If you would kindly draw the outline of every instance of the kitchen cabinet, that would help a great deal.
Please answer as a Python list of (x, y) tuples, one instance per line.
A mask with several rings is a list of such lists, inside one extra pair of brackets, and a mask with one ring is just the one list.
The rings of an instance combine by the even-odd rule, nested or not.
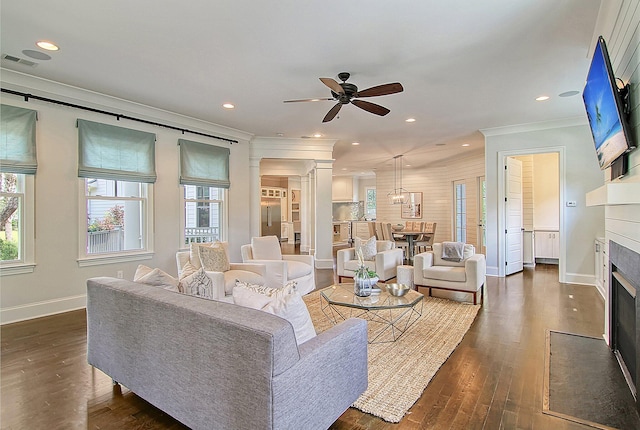
[(291, 198), (291, 214), (290, 221), (295, 222), (300, 222), (300, 190), (296, 189), (292, 189), (290, 194)]
[(535, 257), (543, 259), (559, 259), (559, 231), (536, 230), (534, 235), (535, 251)]
[(363, 240), (368, 240), (370, 237), (375, 235), (375, 228), (373, 222), (361, 221), (353, 221), (352, 224), (352, 236), (353, 238), (357, 237)]
[(596, 238), (595, 241), (595, 280), (596, 287), (602, 296), (605, 297), (605, 291), (607, 291), (608, 285), (608, 267), (609, 261), (608, 252), (604, 238)]
[(354, 201), (354, 197), (353, 178), (349, 176), (334, 176), (332, 182), (332, 201)]
[(261, 190), (261, 197), (282, 198), (286, 198), (287, 196), (287, 191), (286, 189), (267, 187), (262, 187)]
[(288, 240), (290, 233), (290, 227), (292, 227), (291, 223), (283, 222), (281, 224), (281, 240), (285, 240), (286, 239)]

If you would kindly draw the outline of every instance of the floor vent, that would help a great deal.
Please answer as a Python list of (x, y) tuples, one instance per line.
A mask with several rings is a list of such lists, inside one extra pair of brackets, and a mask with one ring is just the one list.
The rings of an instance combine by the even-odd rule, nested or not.
[(19, 64), (20, 64), (32, 67), (37, 67), (38, 63), (22, 58), (17, 57), (7, 54), (2, 54), (1, 58), (4, 60)]

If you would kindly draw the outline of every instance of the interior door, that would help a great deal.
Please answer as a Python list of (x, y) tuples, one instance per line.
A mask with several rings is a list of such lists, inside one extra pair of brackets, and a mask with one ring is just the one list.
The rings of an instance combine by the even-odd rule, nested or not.
[(478, 179), (478, 225), (477, 240), (478, 244), (477, 248), (480, 249), (480, 253), (486, 255), (486, 181), (484, 176), (480, 176)]
[(505, 194), (506, 226), (505, 230), (506, 238), (505, 242), (506, 246), (506, 268), (505, 275), (509, 275), (523, 270), (523, 210), (522, 187), (522, 162), (512, 157), (506, 157), (505, 186)]

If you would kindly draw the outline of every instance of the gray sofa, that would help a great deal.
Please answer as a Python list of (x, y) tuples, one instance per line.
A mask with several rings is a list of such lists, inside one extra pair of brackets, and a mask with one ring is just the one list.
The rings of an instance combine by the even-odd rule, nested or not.
[(207, 300), (120, 279), (103, 277), (88, 279), (87, 284), (87, 322), (88, 362), (144, 399), (193, 429), (327, 429), (367, 388), (367, 329), (365, 320), (350, 319), (297, 346), (291, 323), (272, 314), (227, 303)]

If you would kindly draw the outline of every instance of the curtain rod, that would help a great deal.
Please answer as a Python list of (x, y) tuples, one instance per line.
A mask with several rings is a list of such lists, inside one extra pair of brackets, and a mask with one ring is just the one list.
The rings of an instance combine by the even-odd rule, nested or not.
[(121, 118), (170, 129), (182, 132), (182, 134), (189, 133), (225, 141), (231, 144), (238, 143), (238, 141), (209, 134), (191, 130), (151, 121), (116, 113), (93, 108), (48, 98), (12, 90), (1, 88), (1, 92), (23, 97), (26, 102), (28, 102), (30, 98), (51, 103), (106, 115), (113, 116), (120, 120)]

